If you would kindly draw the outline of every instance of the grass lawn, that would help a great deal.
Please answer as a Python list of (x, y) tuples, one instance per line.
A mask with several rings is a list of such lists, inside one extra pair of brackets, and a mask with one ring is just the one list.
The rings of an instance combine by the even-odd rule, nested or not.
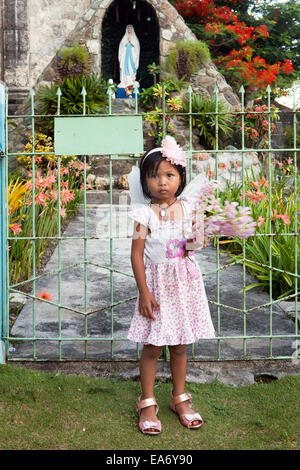
[(181, 426), (177, 417), (169, 408), (169, 399), (172, 383), (157, 382), (155, 386), (155, 395), (160, 408), (158, 416), (162, 423), (163, 431), (160, 436), (145, 436), (137, 429), (137, 415), (135, 411), (135, 403), (140, 391), (139, 382), (66, 375), (33, 371), (12, 365), (0, 365), (0, 450), (125, 450), (223, 450), (269, 450), (273, 449), (295, 450), (300, 448), (299, 390), (300, 386), (300, 376), (288, 376), (270, 383), (237, 387), (220, 384), (187, 384), (186, 391), (192, 392), (194, 408), (200, 412), (204, 420), (204, 424), (200, 429), (191, 431)]

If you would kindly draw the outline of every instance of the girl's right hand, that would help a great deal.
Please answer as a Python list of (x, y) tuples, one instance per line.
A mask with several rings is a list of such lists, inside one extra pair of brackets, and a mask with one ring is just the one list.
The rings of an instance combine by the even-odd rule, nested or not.
[(151, 319), (155, 321), (155, 318), (153, 314), (152, 306), (157, 309), (159, 309), (159, 306), (155, 298), (152, 293), (148, 291), (149, 292), (146, 292), (140, 293), (139, 298), (139, 311), (141, 315)]

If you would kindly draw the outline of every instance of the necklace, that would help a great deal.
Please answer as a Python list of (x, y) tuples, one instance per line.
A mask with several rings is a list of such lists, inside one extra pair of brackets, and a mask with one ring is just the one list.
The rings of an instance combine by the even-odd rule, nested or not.
[(169, 218), (167, 214), (166, 215), (166, 210), (174, 204), (177, 200), (177, 198), (175, 198), (175, 200), (170, 204), (166, 206), (168, 207), (161, 207), (161, 205), (153, 203), (150, 203), (150, 205), (152, 204), (159, 207), (160, 208), (160, 212), (159, 213), (162, 218), (163, 221), (165, 221), (169, 220)]

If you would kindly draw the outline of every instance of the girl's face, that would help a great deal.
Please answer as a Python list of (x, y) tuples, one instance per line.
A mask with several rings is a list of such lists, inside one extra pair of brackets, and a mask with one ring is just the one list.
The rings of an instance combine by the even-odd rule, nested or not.
[(158, 168), (155, 173), (146, 177), (146, 182), (149, 190), (153, 198), (154, 202), (162, 203), (163, 202), (169, 203), (173, 201), (175, 193), (176, 193), (181, 182), (180, 175), (176, 167), (166, 160), (165, 160), (160, 163)]

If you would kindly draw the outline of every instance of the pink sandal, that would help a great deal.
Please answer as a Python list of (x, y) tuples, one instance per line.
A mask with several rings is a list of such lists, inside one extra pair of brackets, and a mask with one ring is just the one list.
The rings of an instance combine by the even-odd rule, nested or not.
[[(201, 427), (203, 423), (203, 420), (199, 413), (185, 414), (179, 414), (176, 410), (176, 405), (177, 405), (182, 402), (187, 401), (188, 401), (188, 405), (191, 409), (192, 407), (192, 398), (191, 394), (187, 393), (183, 393), (174, 397), (173, 396), (171, 392), (171, 400), (170, 407), (179, 417), (181, 424), (186, 427), (190, 429), (197, 429)], [(200, 424), (193, 425), (194, 420), (195, 421), (200, 421)]]
[[(139, 422), (139, 427), (140, 431), (144, 434), (152, 435), (156, 435), (160, 434), (162, 429), (161, 424), (162, 423), (158, 420), (154, 422), (152, 421), (147, 421)], [(150, 406), (155, 406), (155, 413), (157, 414), (159, 410), (159, 408), (154, 398), (149, 398), (142, 400), (141, 401), (141, 396), (140, 396), (136, 405), (136, 409), (140, 417), (140, 414), (141, 410)], [(152, 429), (151, 431), (149, 430)]]

